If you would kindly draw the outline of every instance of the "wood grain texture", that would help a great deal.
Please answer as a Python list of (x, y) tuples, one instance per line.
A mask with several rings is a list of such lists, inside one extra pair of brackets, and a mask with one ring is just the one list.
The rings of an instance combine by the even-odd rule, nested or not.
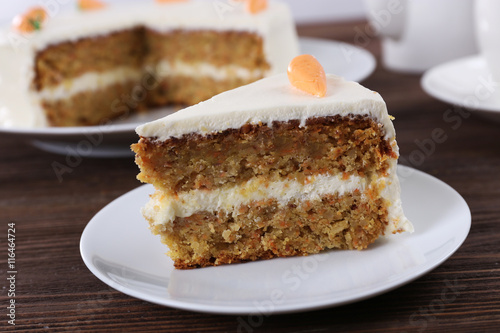
[[(163, 307), (129, 297), (108, 287), (96, 278), (84, 265), (79, 252), (79, 242), (82, 231), (92, 216), (113, 199), (140, 185), (136, 179), (137, 169), (132, 159), (85, 159), (59, 182), (52, 168), (53, 161), (64, 163), (65, 157), (40, 151), (17, 137), (0, 135), (0, 224), (1, 236), (0, 277), (2, 281), (0, 331), (14, 330), (7, 322), (6, 242), (7, 222), (16, 222), (16, 262), (18, 271), (16, 285), (16, 330), (47, 332), (123, 332), (138, 331), (191, 332), (437, 332), (445, 331), (464, 332), (497, 332), (500, 324), (500, 124), (473, 114), (463, 119), (460, 125), (446, 121), (443, 114), (453, 107), (428, 97), (420, 87), (420, 76), (388, 72), (379, 65), (373, 75), (362, 84), (381, 93), (387, 103), (390, 113), (396, 117), (395, 125), (402, 158), (413, 166), (442, 180), (458, 191), (466, 200), (472, 210), (472, 227), (468, 238), (459, 250), (448, 260), (428, 274), (407, 285), (374, 298), (344, 306), (309, 312), (256, 318), (202, 314)], [(299, 27), (300, 35), (336, 39), (357, 45), (356, 32), (364, 28), (365, 22), (342, 23)], [(412, 152), (420, 149), (416, 142), (430, 138), (434, 128), (442, 128), (447, 138), (443, 143), (436, 144), (434, 152), (417, 163), (411, 163)], [(381, 45), (376, 38), (363, 45), (379, 58)], [(242, 323), (255, 322), (254, 328)]]

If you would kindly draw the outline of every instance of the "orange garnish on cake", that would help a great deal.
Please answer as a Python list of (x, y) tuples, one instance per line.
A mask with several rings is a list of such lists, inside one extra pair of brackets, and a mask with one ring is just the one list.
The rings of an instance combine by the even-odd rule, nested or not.
[(94, 10), (101, 9), (107, 6), (106, 5), (106, 4), (98, 0), (79, 0), (78, 3), (78, 8), (81, 10)]
[(316, 58), (311, 55), (306, 54), (295, 57), (289, 64), (287, 72), (290, 83), (295, 87), (303, 91), (318, 97), (323, 97), (326, 95), (327, 85), (325, 72), (323, 68)]
[(154, 0), (158, 3), (166, 3), (181, 2), (186, 2), (189, 0)]
[(24, 33), (29, 33), (37, 30), (41, 30), (42, 27), (48, 16), (47, 12), (41, 7), (33, 7), (25, 13), (21, 15), (16, 16), (13, 20), (13, 27), (17, 30)]
[(264, 10), (267, 9), (268, 3), (268, 1), (266, 0), (246, 0), (246, 10), (251, 13), (254, 14), (255, 14)]

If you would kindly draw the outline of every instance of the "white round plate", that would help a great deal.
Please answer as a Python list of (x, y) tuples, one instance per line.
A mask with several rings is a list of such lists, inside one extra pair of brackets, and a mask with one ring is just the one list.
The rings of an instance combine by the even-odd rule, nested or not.
[[(134, 129), (139, 125), (163, 117), (176, 111), (179, 107), (162, 107), (147, 113), (136, 114), (121, 120), (114, 120), (103, 126), (23, 128), (20, 124), (13, 124), (8, 127), (2, 127), (0, 122), (0, 134), (4, 133), (21, 136), (32, 141), (34, 145), (41, 149), (54, 153), (66, 155), (77, 155), (85, 157), (127, 157), (132, 156), (129, 146), (138, 139)], [(323, 65), (326, 72), (336, 74), (344, 77), (348, 80), (361, 81), (373, 72), (376, 63), (374, 57), (366, 50), (341, 42), (312, 38), (299, 38), (301, 52), (314, 55)], [(0, 100), (0, 112), (2, 105), (8, 105), (9, 100)]]
[(398, 171), (402, 187), (402, 199), (406, 215), (414, 224), (415, 232), (393, 235), (379, 239), (364, 251), (333, 250), (305, 257), (280, 258), (260, 261), (188, 270), (175, 270), (171, 259), (164, 253), (168, 250), (160, 241), (159, 237), (151, 234), (140, 211), (153, 191), (152, 185), (144, 185), (120, 197), (105, 207), (89, 222), (81, 237), (80, 249), (83, 260), (91, 272), (109, 286), (130, 296), (165, 306), (200, 312), (228, 314), (274, 314), (310, 310), (350, 303), (378, 295), (410, 282), (438, 266), (454, 253), (467, 237), (471, 222), (470, 210), (462, 197), (448, 185), (429, 175), (408, 167), (400, 166)]
[(425, 72), (421, 80), (421, 86), (428, 94), (442, 101), (468, 109), (477, 111), (482, 115), (490, 118), (494, 120), (500, 121), (500, 84), (494, 81), (485, 61), (481, 56), (477, 55), (459, 59), (439, 65)]

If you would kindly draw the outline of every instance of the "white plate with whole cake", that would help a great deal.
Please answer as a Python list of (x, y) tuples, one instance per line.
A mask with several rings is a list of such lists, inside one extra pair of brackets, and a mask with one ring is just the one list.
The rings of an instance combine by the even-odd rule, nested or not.
[[(139, 209), (145, 205), (154, 189), (149, 185), (142, 186), (120, 197), (101, 210), (89, 223), (82, 234), (80, 248), (84, 262), (94, 275), (111, 287), (128, 295), (157, 304), (187, 310), (211, 313), (232, 314), (259, 314), (266, 315), (311, 310), (351, 303), (381, 294), (410, 282), (437, 267), (453, 254), (467, 237), (471, 222), (470, 210), (462, 197), (452, 188), (438, 179), (409, 167), (399, 166), (398, 173), (402, 190), (401, 195), (405, 213), (416, 229), (413, 234), (406, 233), (380, 238), (366, 250), (332, 250), (304, 257), (283, 258), (187, 270), (178, 270), (174, 268), (172, 260), (164, 254), (166, 249), (147, 228)], [(243, 317), (244, 325), (253, 326), (255, 318)]]
[[(16, 108), (16, 104), (19, 99), (13, 99), (19, 92), (12, 92), (6, 75), (0, 75), (0, 88), (0, 133), (19, 136), (24, 139), (31, 140), (34, 145), (42, 149), (58, 154), (100, 157), (126, 157), (133, 156), (128, 146), (137, 140), (135, 129), (138, 125), (157, 119), (177, 111), (181, 107), (175, 106), (156, 108), (145, 113), (136, 113), (113, 120), (97, 126), (63, 127), (25, 127), (23, 112), (32, 122), (30, 110)], [(327, 73), (334, 73), (352, 81), (361, 81), (370, 75), (376, 67), (376, 61), (372, 54), (365, 50), (349, 44), (328, 40), (303, 37), (299, 39), (300, 52), (314, 55), (323, 65)], [(12, 118), (12, 110), (19, 112)]]

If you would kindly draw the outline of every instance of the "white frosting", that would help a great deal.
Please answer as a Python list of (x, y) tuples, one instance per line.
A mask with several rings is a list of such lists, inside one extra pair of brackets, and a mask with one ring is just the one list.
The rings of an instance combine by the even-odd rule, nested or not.
[(375, 180), (373, 184), (369, 184), (367, 178), (352, 176), (346, 180), (342, 179), (342, 174), (337, 175), (319, 175), (309, 177), (304, 184), (294, 180), (286, 180), (268, 183), (265, 177), (254, 178), (239, 186), (220, 188), (211, 191), (203, 190), (192, 190), (188, 192), (178, 194), (175, 198), (164, 194), (156, 193), (143, 209), (143, 215), (153, 222), (153, 226), (161, 225), (170, 228), (175, 217), (187, 217), (197, 212), (206, 211), (211, 212), (220, 210), (237, 214), (238, 207), (256, 201), (270, 199), (276, 199), (280, 206), (287, 205), (291, 200), (306, 201), (316, 201), (329, 194), (335, 194), (342, 195), (346, 193), (351, 193), (357, 189), (362, 193), (368, 188), (383, 186), (382, 197), (389, 202), (389, 222), (384, 233), (388, 234), (397, 231), (413, 231), (412, 225), (405, 217), (402, 210), (400, 200), (400, 189), (398, 180), (395, 174)]
[(69, 79), (54, 87), (47, 87), (40, 91), (36, 96), (42, 100), (49, 101), (71, 98), (72, 96), (82, 92), (99, 90), (116, 83), (131, 81), (140, 82), (141, 77), (144, 75), (143, 71), (126, 67), (118, 68), (101, 73), (99, 72), (88, 72), (74, 79)]
[(16, 54), (12, 48), (7, 44), (0, 43), (0, 126), (7, 128), (29, 128), (46, 126), (47, 123), (42, 109), (37, 105), (32, 103), (32, 99), (28, 92), (27, 74), (22, 70), (26, 62), (25, 54)]
[[(263, 38), (265, 55), (271, 67), (269, 74), (285, 71), (288, 63), (299, 51), (297, 38), (291, 14), (286, 4), (271, 1), (267, 10), (254, 14), (247, 13), (243, 4), (235, 1), (221, 1), (191, 0), (186, 2), (159, 4), (150, 0), (133, 3), (110, 5), (105, 9), (88, 11), (66, 10), (69, 6), (75, 7), (74, 3), (46, 8), (50, 17), (42, 30), (26, 35), (22, 35), (9, 29), (0, 32), (0, 77), (17, 91), (15, 100), (6, 94), (0, 94), (0, 102), (4, 116), (0, 116), (0, 126), (38, 127), (46, 125), (41, 107), (37, 104), (40, 98), (30, 96), (30, 85), (34, 76), (33, 69), (34, 54), (50, 45), (65, 41), (104, 35), (117, 31), (140, 26), (144, 26), (150, 29), (163, 32), (176, 29), (191, 30), (244, 31), (255, 32)], [(237, 71), (241, 76), (257, 74)]]
[(177, 60), (171, 64), (170, 62), (163, 60), (158, 63), (155, 67), (155, 72), (158, 78), (161, 78), (171, 76), (177, 76), (177, 75), (189, 77), (208, 77), (220, 81), (230, 78), (238, 78), (244, 80), (256, 80), (266, 75), (264, 71), (257, 69), (250, 70), (246, 68), (237, 65), (231, 64), (223, 66), (215, 66), (209, 63), (202, 62), (196, 63), (189, 63)]
[[(398, 232), (413, 232), (414, 228), (411, 222), (406, 217), (402, 208), (401, 195), (401, 190), (398, 176), (396, 171), (397, 167), (397, 159), (393, 159), (389, 161), (389, 167), (387, 171), (388, 176), (379, 178), (377, 181), (380, 185), (384, 185), (382, 190), (380, 196), (385, 199), (390, 203), (388, 210), (388, 216), (389, 224), (386, 226), (385, 235)], [(397, 146), (395, 140), (392, 143), (393, 149), (397, 150)]]
[(161, 119), (139, 126), (136, 131), (140, 136), (156, 138), (161, 141), (173, 137), (180, 137), (185, 134), (193, 133), (204, 134), (221, 131), (230, 128), (239, 128), (247, 123), (255, 124), (262, 123), (269, 124), (276, 121), (300, 120), (303, 126), (308, 118), (337, 115), (346, 116), (350, 114), (355, 115), (368, 115), (383, 125), (386, 139), (394, 138), (395, 134), (394, 127), (388, 115), (385, 103), (379, 94), (363, 87), (357, 83), (348, 81), (334, 75), (327, 75), (327, 93), (325, 97), (319, 98), (296, 89), (290, 84), (286, 74), (279, 74), (220, 94), (208, 100), (187, 108)]

